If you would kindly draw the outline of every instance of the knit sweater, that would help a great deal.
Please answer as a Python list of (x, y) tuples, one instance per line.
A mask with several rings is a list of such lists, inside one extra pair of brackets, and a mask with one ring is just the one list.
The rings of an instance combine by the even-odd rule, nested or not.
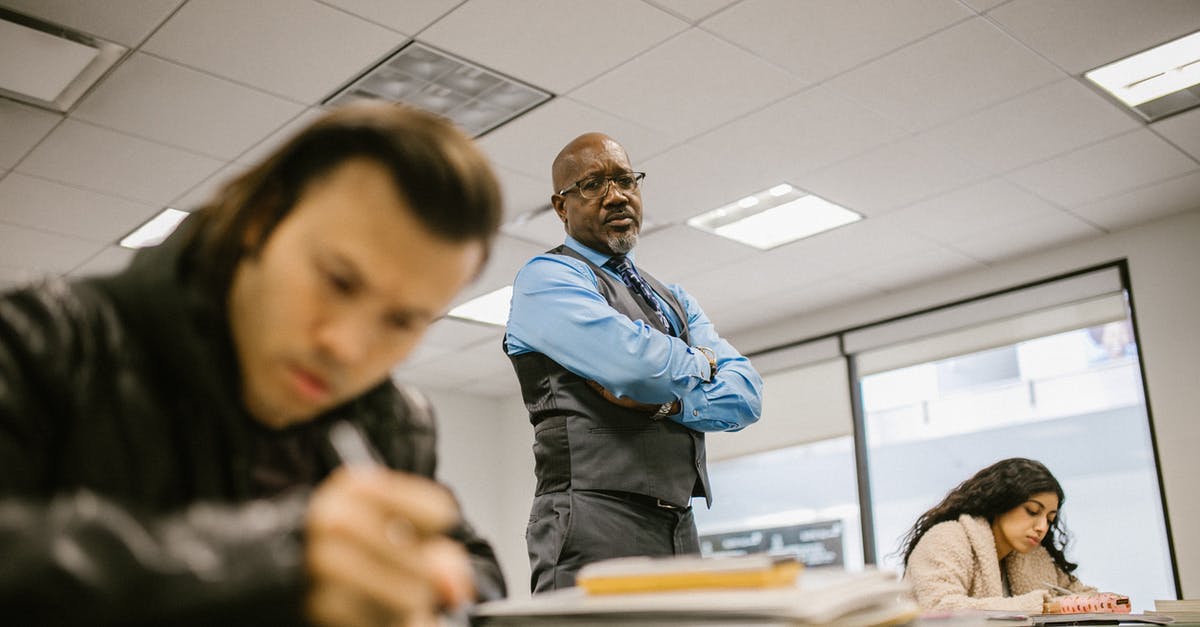
[[(1049, 582), (1077, 593), (1093, 593), (1097, 590), (1083, 584), (1077, 579), (1059, 569), (1045, 548), (1040, 546), (1025, 554), (1012, 552), (1002, 560), (998, 559), (993, 531), (986, 518), (961, 515), (958, 520), (939, 523), (928, 530), (921, 538), (909, 557), (904, 577), (912, 586), (918, 603), (923, 610), (980, 609), (1042, 613), (1044, 601), (1053, 596), (1047, 589)], [(1004, 596), (1001, 567), (1007, 572), (1011, 596)]]

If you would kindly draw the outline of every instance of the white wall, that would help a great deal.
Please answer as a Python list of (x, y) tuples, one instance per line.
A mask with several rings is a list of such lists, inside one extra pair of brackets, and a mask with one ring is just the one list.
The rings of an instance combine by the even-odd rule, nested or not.
[(519, 396), (497, 399), (426, 389), (438, 416), (439, 478), (454, 490), (461, 503), (466, 517), (481, 535), (488, 540), (496, 551), (508, 585), (510, 597), (529, 596), (529, 568), (524, 537), (525, 527), (534, 489), (531, 427)]
[[(1181, 584), (1186, 597), (1200, 597), (1200, 491), (1193, 486), (1200, 473), (1200, 409), (1200, 334), (1196, 326), (1200, 319), (1200, 209), (1070, 246), (996, 265), (985, 270), (956, 275), (880, 297), (809, 314), (729, 337), (735, 346), (747, 352), (817, 336), (1119, 259), (1128, 259), (1141, 351), (1162, 471)], [(497, 400), (431, 393), (440, 416), (442, 475), (458, 492), (472, 521), (497, 548), (513, 596), (528, 596), (528, 567), (523, 534), (533, 490), (532, 430), (517, 395)], [(771, 425), (766, 421), (753, 427), (756, 442), (773, 437)], [(766, 395), (785, 393), (794, 382), (772, 381), (783, 385), (766, 387)]]

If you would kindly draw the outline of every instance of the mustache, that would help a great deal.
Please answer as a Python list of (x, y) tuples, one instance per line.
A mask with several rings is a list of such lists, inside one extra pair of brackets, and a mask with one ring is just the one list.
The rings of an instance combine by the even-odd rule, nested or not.
[(606, 216), (604, 221), (607, 223), (613, 221), (627, 218), (631, 219), (636, 223), (640, 223), (640, 219), (631, 211), (624, 210), (610, 213)]

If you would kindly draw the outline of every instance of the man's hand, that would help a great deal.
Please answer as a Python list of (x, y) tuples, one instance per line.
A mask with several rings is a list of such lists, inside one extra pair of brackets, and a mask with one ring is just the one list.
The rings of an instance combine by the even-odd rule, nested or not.
[[(642, 411), (648, 414), (653, 414), (659, 409), (660, 405), (644, 403), (625, 397), (619, 397), (613, 394), (597, 382), (593, 380), (587, 380), (587, 384), (594, 390), (600, 394), (609, 402), (619, 406), (637, 411)], [(675, 400), (668, 415), (672, 415), (680, 412), (679, 401)]]
[(309, 506), (306, 523), (306, 567), (311, 582), (305, 609), (309, 618), (318, 624), (337, 627), (368, 625), (437, 625), (437, 611), (459, 606), (474, 599), (471, 567), (464, 547), (441, 534), (458, 521), (458, 507), (447, 491), (429, 480), (384, 469), (355, 467), (338, 469), (316, 489)]

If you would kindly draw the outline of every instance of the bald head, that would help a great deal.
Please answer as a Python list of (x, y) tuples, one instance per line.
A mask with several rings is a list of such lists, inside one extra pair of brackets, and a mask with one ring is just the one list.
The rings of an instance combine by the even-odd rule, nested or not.
[[(601, 133), (593, 132), (581, 135), (567, 144), (556, 157), (552, 165), (554, 192), (551, 196), (551, 204), (563, 224), (568, 235), (593, 250), (609, 254), (627, 253), (636, 245), (642, 222), (642, 207), (639, 187), (640, 174), (635, 178), (627, 153), (617, 141)], [(605, 184), (589, 186), (588, 198), (575, 184), (586, 179), (595, 179)], [(623, 183), (612, 184), (618, 177)]]
[(555, 192), (573, 184), (580, 178), (579, 172), (593, 159), (595, 155), (611, 151), (615, 151), (624, 157), (625, 163), (629, 162), (627, 152), (617, 141), (602, 133), (596, 132), (591, 132), (580, 135), (567, 144), (554, 159), (552, 166), (552, 181)]

